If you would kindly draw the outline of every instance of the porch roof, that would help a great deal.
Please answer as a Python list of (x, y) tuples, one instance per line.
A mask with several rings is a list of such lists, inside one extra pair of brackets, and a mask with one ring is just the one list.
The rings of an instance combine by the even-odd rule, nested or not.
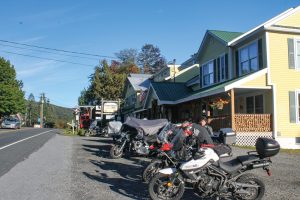
[[(220, 83), (194, 91), (188, 87), (184, 83), (162, 82), (152, 82), (150, 86), (150, 90), (152, 89), (158, 101), (158, 105), (168, 104), (169, 105), (173, 105), (182, 103), (209, 96), (229, 91), (230, 89), (237, 88), (247, 88), (245, 87), (241, 87), (241, 85), (247, 82), (255, 79), (260, 76), (264, 75), (268, 72), (266, 68), (256, 72), (240, 77)], [(256, 88), (260, 89), (270, 89), (271, 87), (266, 85), (266, 86)], [(251, 87), (247, 87), (248, 90)]]

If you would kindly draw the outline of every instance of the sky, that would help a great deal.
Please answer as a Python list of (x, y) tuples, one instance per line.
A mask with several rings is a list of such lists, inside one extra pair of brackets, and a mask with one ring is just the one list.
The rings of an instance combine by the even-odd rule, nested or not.
[[(10, 61), (15, 67), (18, 79), (23, 81), (26, 99), (31, 92), (38, 101), (41, 93), (45, 93), (51, 103), (66, 107), (75, 107), (81, 90), (89, 85), (88, 77), (102, 58), (72, 54), (73, 57), (60, 54), (33, 50), (29, 47), (2, 42), (1, 40), (9, 41), (45, 47), (114, 57), (118, 51), (129, 48), (140, 49), (146, 43), (154, 44), (159, 47), (163, 56), (169, 61), (175, 59), (178, 64), (182, 63), (198, 50), (206, 30), (219, 30), (245, 32), (266, 21), (286, 10), (300, 5), (300, 1), (290, 0), (253, 0), (249, 1), (233, 0), (211, 0), (207, 1), (193, 0), (93, 0), (86, 1), (78, 0), (51, 0), (46, 1), (34, 0), (21, 1), (12, 0), (1, 2), (0, 23), (0, 56)], [(20, 54), (53, 59), (49, 60), (24, 56)], [(62, 60), (73, 63), (58, 62), (53, 60)]]

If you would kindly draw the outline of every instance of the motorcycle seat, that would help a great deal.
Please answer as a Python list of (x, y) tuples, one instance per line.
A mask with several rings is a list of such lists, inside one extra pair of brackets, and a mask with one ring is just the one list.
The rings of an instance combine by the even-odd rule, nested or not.
[(219, 167), (226, 172), (231, 174), (232, 173), (238, 171), (241, 167), (242, 169), (242, 165), (241, 162), (237, 159), (231, 159), (233, 160), (225, 161), (219, 161), (218, 164)]
[(258, 161), (260, 159), (258, 155), (244, 155), (242, 156), (238, 156), (237, 158), (243, 166), (250, 164), (255, 161)]

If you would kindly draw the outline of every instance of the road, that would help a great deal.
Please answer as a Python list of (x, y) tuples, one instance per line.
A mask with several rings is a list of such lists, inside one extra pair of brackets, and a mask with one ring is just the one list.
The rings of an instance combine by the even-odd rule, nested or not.
[(50, 129), (39, 129), (27, 128), (25, 129), (17, 130), (1, 129), (0, 134), (0, 177), (6, 173), (18, 163), (24, 160), (31, 154), (36, 151), (52, 137), (56, 134)]

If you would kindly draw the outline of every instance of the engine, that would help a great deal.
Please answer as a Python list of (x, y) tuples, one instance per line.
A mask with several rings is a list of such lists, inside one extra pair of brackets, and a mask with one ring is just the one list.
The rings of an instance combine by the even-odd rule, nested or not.
[(146, 146), (143, 141), (137, 140), (135, 141), (133, 141), (133, 150), (135, 150), (138, 154), (143, 155), (147, 155), (149, 152), (148, 148)]
[(196, 192), (202, 197), (206, 197), (212, 194), (216, 191), (217, 191), (221, 182), (220, 178), (218, 176), (210, 175), (209, 175), (205, 173), (201, 174), (201, 177), (195, 187)]

